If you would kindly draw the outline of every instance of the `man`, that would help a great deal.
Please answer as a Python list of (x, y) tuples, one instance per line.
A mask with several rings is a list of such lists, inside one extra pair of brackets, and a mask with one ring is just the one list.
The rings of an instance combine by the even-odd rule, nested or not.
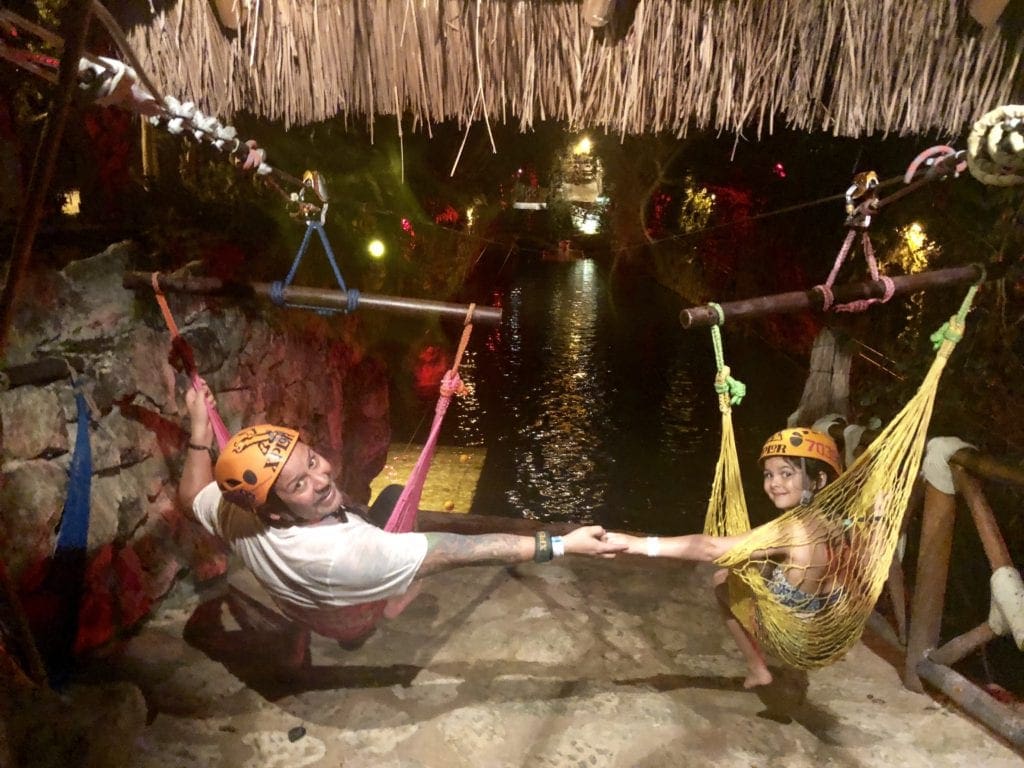
[(214, 465), (209, 447), (214, 436), (207, 409), (214, 401), (205, 381), (200, 390), (190, 389), (185, 397), (191, 421), (191, 437), (178, 491), (181, 504), (187, 514), (229, 545), (289, 619), (346, 645), (355, 646), (371, 635), (381, 614), (392, 619), (415, 597), (421, 577), (459, 566), (544, 561), (567, 553), (612, 557), (626, 545), (607, 542), (601, 526), (580, 527), (562, 537), (491, 534), (468, 536), (449, 533), (389, 533), (365, 521), (366, 508), (351, 503), (335, 483), (332, 464), (301, 440), (297, 431), (272, 425), (259, 425), (241, 430), (232, 437)]

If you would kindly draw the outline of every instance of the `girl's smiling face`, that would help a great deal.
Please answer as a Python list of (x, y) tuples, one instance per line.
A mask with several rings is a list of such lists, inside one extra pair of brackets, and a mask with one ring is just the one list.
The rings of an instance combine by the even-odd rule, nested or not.
[(776, 508), (780, 510), (787, 510), (800, 504), (802, 493), (809, 484), (799, 466), (787, 458), (777, 456), (768, 458), (763, 462), (763, 489)]

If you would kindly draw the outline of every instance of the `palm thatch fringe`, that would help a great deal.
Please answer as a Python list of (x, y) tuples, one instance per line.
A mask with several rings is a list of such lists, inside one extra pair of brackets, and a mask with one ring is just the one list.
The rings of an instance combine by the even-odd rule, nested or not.
[(955, 136), (976, 116), (1010, 99), (1024, 43), (1007, 41), (997, 28), (969, 31), (960, 2), (941, 0), (638, 0), (598, 29), (588, 26), (578, 0), (245, 0), (234, 0), (241, 20), (237, 33), (222, 28), (212, 4), (203, 0), (155, 3), (160, 10), (129, 31), (129, 39), (152, 76), (169, 93), (195, 102), (206, 112), (227, 120), (242, 110), (295, 126), (337, 117), (371, 120), (378, 115), (406, 116), (414, 130), (444, 121), (517, 123), (521, 131), (549, 118), (621, 135), (669, 132), (681, 137), (694, 128), (760, 135), (773, 132), (778, 122), (801, 131), (827, 131), (839, 136), (930, 134)]

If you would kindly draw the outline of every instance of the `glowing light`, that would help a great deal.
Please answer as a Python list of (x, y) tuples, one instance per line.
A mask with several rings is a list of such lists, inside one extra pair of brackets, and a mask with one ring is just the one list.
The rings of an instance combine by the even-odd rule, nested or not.
[(592, 147), (592, 142), (588, 137), (584, 137), (573, 147), (573, 154), (578, 155), (590, 154)]
[(781, 162), (776, 162), (773, 166), (772, 170), (775, 175), (780, 178), (786, 178), (786, 172), (784, 167)]
[(74, 216), (80, 214), (80, 191), (76, 189), (67, 191), (64, 196), (64, 201), (62, 207), (62, 213), (69, 216)]
[(600, 217), (598, 212), (580, 209), (578, 209), (572, 213), (572, 221), (577, 230), (584, 234), (591, 235), (598, 233), (600, 230)]
[(384, 256), (385, 252), (385, 247), (382, 241), (375, 239), (368, 244), (368, 253), (374, 258), (380, 258)]
[(468, 227), (472, 227), (474, 220), (474, 207), (469, 207), (466, 211), (466, 218)]
[(941, 251), (939, 246), (928, 238), (923, 226), (918, 222), (913, 222), (907, 226), (899, 229), (902, 242), (897, 243), (885, 260), (898, 264), (903, 271), (909, 274), (914, 274), (927, 269), (930, 259)]
[(922, 226), (919, 222), (913, 222), (903, 230), (903, 236), (908, 246), (914, 251), (918, 251), (924, 246), (927, 241), (927, 237)]

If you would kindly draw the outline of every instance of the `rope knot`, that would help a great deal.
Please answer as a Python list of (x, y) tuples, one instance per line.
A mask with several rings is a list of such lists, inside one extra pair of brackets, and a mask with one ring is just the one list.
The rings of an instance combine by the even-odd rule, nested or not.
[(746, 394), (746, 389), (745, 384), (729, 376), (727, 380), (729, 395), (730, 393), (730, 405), (739, 405), (742, 401)]
[(443, 376), (440, 387), (440, 396), (449, 398), (453, 395), (465, 395), (467, 390), (458, 373), (453, 370), (449, 370)]
[(717, 374), (714, 386), (716, 393), (722, 396), (729, 395), (729, 405), (739, 405), (746, 394), (746, 389), (745, 384), (737, 380), (730, 375), (730, 370), (728, 366), (723, 366)]
[(930, 336), (933, 347), (937, 351), (945, 341), (950, 341), (956, 344), (963, 338), (964, 325), (954, 316)]

